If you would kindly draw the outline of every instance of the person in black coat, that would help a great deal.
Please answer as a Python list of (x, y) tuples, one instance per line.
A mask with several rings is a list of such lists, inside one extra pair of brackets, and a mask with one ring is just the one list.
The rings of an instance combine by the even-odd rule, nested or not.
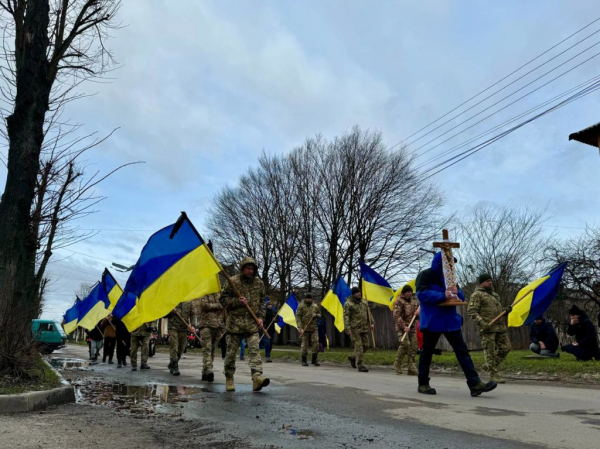
[(116, 330), (117, 340), (116, 344), (117, 352), (117, 361), (118, 363), (117, 368), (126, 367), (127, 363), (126, 359), (129, 354), (130, 350), (130, 342), (131, 338), (130, 333), (124, 323), (120, 319), (113, 317), (112, 321), (115, 326)]
[(554, 357), (559, 357), (559, 354), (556, 352), (559, 346), (559, 341), (555, 331), (551, 323), (545, 320), (545, 319), (542, 315), (534, 320), (530, 328), (530, 337), (532, 342), (530, 348), (533, 352), (543, 356)]
[(570, 319), (570, 323), (567, 330), (567, 334), (571, 336), (575, 336), (575, 341), (562, 347), (563, 351), (574, 355), (579, 361), (586, 361), (598, 356), (598, 344), (596, 332), (594, 325), (585, 312), (580, 309), (574, 304), (569, 311)]

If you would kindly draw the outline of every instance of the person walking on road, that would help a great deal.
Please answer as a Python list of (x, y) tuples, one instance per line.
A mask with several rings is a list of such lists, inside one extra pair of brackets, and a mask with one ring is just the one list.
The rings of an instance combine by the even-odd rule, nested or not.
[(318, 346), (319, 344), (317, 328), (317, 319), (321, 317), (320, 307), (313, 300), (312, 294), (307, 293), (303, 301), (298, 305), (295, 316), (298, 330), (301, 337), (301, 348), (302, 366), (309, 366), (307, 360), (308, 348), (311, 347), (311, 363), (316, 366), (320, 366), (317, 359), (318, 355)]
[(273, 346), (273, 340), (275, 337), (275, 327), (276, 326), (272, 325), (273, 321), (277, 316), (277, 311), (272, 302), (267, 298), (265, 308), (265, 322), (269, 327), (268, 332), (270, 339), (265, 339), (264, 345), (265, 353), (265, 362), (272, 363), (271, 354)]
[(151, 333), (155, 323), (153, 322), (144, 323), (132, 332), (131, 333), (131, 346), (130, 355), (132, 371), (137, 371), (137, 357), (138, 349), (141, 348), (141, 369), (150, 369), (147, 363), (149, 355), (149, 342)]
[(419, 309), (419, 304), (413, 297), (413, 291), (411, 286), (405, 285), (402, 289), (400, 295), (394, 304), (393, 311), (393, 316), (395, 324), (395, 328), (399, 341), (399, 345), (396, 359), (394, 365), (397, 374), (402, 375), (402, 365), (404, 357), (407, 356), (407, 361), (408, 365), (407, 372), (408, 375), (417, 375), (415, 356), (417, 349), (417, 340), (416, 331)]
[(100, 326), (101, 322), (98, 322), (96, 326), (91, 330), (90, 330), (88, 335), (91, 339), (90, 348), (91, 360), (95, 362), (98, 360), (98, 357), (103, 346), (103, 335), (99, 326)]
[(225, 326), (224, 319), (224, 310), (219, 298), (219, 294), (211, 294), (200, 299), (200, 335), (203, 354), (203, 362), (202, 381), (214, 382), (214, 377), (213, 366), (216, 348), (220, 338), (223, 334)]
[(352, 295), (346, 299), (343, 313), (345, 330), (347, 335), (351, 337), (354, 350), (352, 355), (348, 357), (352, 368), (358, 368), (358, 372), (366, 372), (370, 371), (364, 366), (364, 354), (369, 348), (368, 334), (370, 329), (374, 329), (374, 321), (369, 325), (369, 311), (367, 302), (362, 298), (362, 294), (359, 288), (355, 286), (351, 291)]
[(117, 368), (126, 367), (127, 365), (127, 356), (129, 355), (131, 343), (131, 335), (124, 323), (120, 319), (113, 317), (112, 321), (116, 328), (116, 341), (117, 363), (118, 363)]
[(111, 321), (111, 316), (109, 316), (102, 320), (100, 326), (104, 334), (103, 357), (103, 363), (106, 363), (107, 359), (109, 364), (113, 364), (113, 360), (116, 341), (116, 330)]
[(170, 374), (176, 376), (180, 375), (178, 363), (183, 354), (188, 342), (188, 333), (191, 329), (188, 327), (195, 315), (191, 302), (185, 302), (177, 305), (172, 312), (167, 315), (169, 332), (169, 346), (170, 362), (168, 366)]

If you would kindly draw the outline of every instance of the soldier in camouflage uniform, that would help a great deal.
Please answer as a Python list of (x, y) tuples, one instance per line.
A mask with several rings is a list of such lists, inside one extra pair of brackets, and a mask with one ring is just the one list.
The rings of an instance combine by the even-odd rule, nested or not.
[[(398, 337), (400, 345), (398, 349), (396, 360), (394, 366), (398, 375), (402, 374), (402, 363), (405, 355), (408, 355), (408, 375), (417, 375), (415, 360), (415, 356), (417, 349), (417, 344), (416, 329), (419, 310), (419, 305), (413, 296), (413, 291), (410, 286), (406, 285), (402, 289), (400, 295), (394, 304), (393, 311), (393, 316), (395, 323), (395, 327)], [(410, 327), (408, 326), (416, 315), (415, 319)], [(406, 337), (402, 340), (406, 333)]]
[[(364, 352), (368, 351), (369, 345), (368, 339), (369, 325), (369, 314), (368, 305), (366, 301), (362, 299), (361, 290), (357, 287), (353, 287), (351, 291), (353, 295), (346, 299), (344, 306), (344, 324), (347, 335), (351, 336), (354, 349), (353, 355), (348, 357), (352, 367), (355, 368), (358, 366), (358, 372), (368, 372), (368, 369), (364, 366), (363, 359)], [(374, 322), (372, 322), (370, 327), (374, 329)]]
[[(180, 375), (178, 364), (186, 347), (188, 339), (188, 333), (191, 329), (188, 327), (195, 315), (191, 302), (185, 302), (177, 305), (171, 313), (167, 315), (168, 321), (170, 356), (169, 370), (171, 374), (176, 376)], [(179, 313), (178, 315), (175, 311)]]
[(484, 354), (485, 362), (484, 368), (490, 375), (490, 379), (498, 383), (505, 383), (505, 380), (500, 377), (498, 373), (498, 366), (504, 359), (511, 349), (511, 345), (507, 335), (506, 318), (502, 318), (491, 325), (488, 323), (504, 311), (511, 312), (513, 307), (509, 306), (504, 309), (501, 304), (499, 295), (493, 291), (492, 280), (490, 274), (484, 273), (478, 277), (479, 285), (476, 289), (470, 299), (467, 311), (468, 315), (474, 320), (479, 327)]
[(212, 383), (214, 379), (213, 364), (215, 352), (218, 342), (224, 331), (224, 312), (223, 307), (220, 302), (218, 294), (211, 294), (200, 299), (200, 335), (203, 352), (203, 364), (202, 379)]
[[(227, 352), (224, 365), (224, 371), (226, 378), (226, 391), (235, 391), (234, 380), (236, 355), (242, 339), (246, 339), (249, 356), (249, 361), (253, 382), (253, 391), (259, 391), (270, 383), (270, 379), (262, 377), (262, 362), (259, 350), (259, 325), (262, 330), (265, 313), (264, 302), (265, 290), (263, 281), (257, 277), (258, 267), (256, 261), (250, 257), (245, 257), (240, 263), (240, 272), (231, 278), (231, 283), (227, 282), (224, 286), (221, 297), (221, 303), (228, 313), (226, 326), (227, 338)], [(247, 309), (246, 304), (253, 311), (259, 321), (258, 325)], [(234, 285), (242, 296), (238, 298), (233, 287)]]
[(295, 317), (297, 325), (302, 341), (301, 348), (302, 366), (309, 366), (307, 362), (308, 347), (310, 346), (312, 358), (311, 363), (316, 366), (320, 366), (317, 360), (318, 354), (318, 346), (319, 344), (317, 326), (317, 319), (321, 317), (320, 309), (319, 305), (313, 302), (312, 294), (307, 293), (304, 300), (298, 305)]
[(143, 324), (131, 333), (131, 338), (130, 359), (132, 371), (137, 371), (137, 355), (138, 349), (141, 345), (141, 369), (150, 369), (147, 363), (149, 355), (149, 342), (152, 330), (155, 326), (155, 322), (149, 322)]

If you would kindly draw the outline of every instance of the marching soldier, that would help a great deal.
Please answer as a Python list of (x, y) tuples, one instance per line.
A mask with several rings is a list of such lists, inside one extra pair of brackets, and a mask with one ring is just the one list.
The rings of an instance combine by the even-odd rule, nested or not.
[(155, 326), (155, 322), (149, 322), (143, 324), (131, 333), (131, 341), (130, 358), (132, 371), (137, 371), (137, 356), (138, 348), (141, 347), (141, 369), (150, 369), (147, 363), (149, 355), (149, 342), (153, 327)]
[(220, 302), (218, 294), (211, 294), (200, 299), (200, 335), (203, 352), (203, 364), (202, 379), (212, 383), (214, 379), (213, 366), (215, 352), (218, 342), (224, 331), (224, 312), (223, 307)]
[(303, 302), (299, 303), (296, 313), (296, 319), (297, 325), (302, 341), (301, 348), (302, 362), (302, 366), (309, 366), (307, 360), (308, 348), (310, 345), (312, 358), (311, 363), (316, 366), (320, 366), (317, 360), (318, 354), (318, 346), (319, 344), (317, 328), (317, 319), (321, 317), (320, 308), (313, 300), (312, 294), (307, 293)]
[(500, 383), (505, 383), (505, 380), (500, 377), (498, 371), (498, 367), (510, 351), (511, 347), (507, 334), (506, 319), (500, 319), (490, 326), (489, 322), (505, 310), (509, 313), (513, 310), (511, 306), (503, 308), (501, 304), (499, 295), (493, 291), (493, 287), (491, 275), (485, 273), (480, 275), (478, 279), (479, 285), (471, 296), (467, 311), (468, 315), (474, 320), (479, 327), (484, 354), (485, 361), (484, 368), (490, 375), (490, 380)]
[[(393, 316), (395, 323), (395, 327), (399, 340), (400, 346), (399, 346), (395, 363), (396, 374), (402, 375), (402, 362), (406, 354), (408, 357), (408, 375), (417, 375), (415, 360), (415, 356), (417, 349), (416, 326), (416, 319), (418, 319), (418, 314), (419, 306), (417, 301), (413, 299), (413, 290), (409, 285), (405, 285), (401, 290), (401, 294), (394, 304), (393, 312)], [(413, 317), (416, 317), (413, 322)]]
[(169, 339), (170, 357), (169, 370), (172, 375), (176, 376), (180, 375), (178, 364), (186, 347), (188, 339), (188, 333), (191, 329), (188, 327), (195, 315), (191, 302), (185, 302), (177, 305), (171, 313), (167, 315), (168, 321)]
[[(250, 257), (245, 257), (240, 263), (240, 272), (231, 278), (231, 282), (224, 286), (221, 298), (221, 302), (228, 314), (226, 326), (227, 338), (227, 352), (224, 363), (226, 380), (226, 391), (235, 391), (234, 376), (236, 370), (235, 365), (236, 355), (242, 339), (246, 339), (249, 356), (249, 364), (251, 371), (253, 383), (253, 391), (259, 391), (270, 384), (270, 379), (263, 377), (262, 362), (259, 350), (259, 328), (262, 329), (265, 312), (263, 301), (265, 297), (265, 290), (263, 281), (257, 277), (258, 269), (256, 261)], [(246, 305), (250, 308), (258, 319), (258, 324), (248, 311)], [(238, 298), (235, 293), (233, 286), (241, 293), (242, 297)]]
[[(368, 372), (368, 369), (364, 366), (363, 357), (369, 346), (368, 338), (369, 326), (369, 314), (368, 305), (366, 301), (362, 299), (361, 290), (357, 287), (353, 287), (351, 291), (352, 295), (346, 299), (344, 306), (344, 323), (346, 334), (351, 337), (354, 349), (353, 355), (347, 357), (353, 369), (358, 366), (358, 372)], [(374, 330), (374, 321), (369, 327)]]

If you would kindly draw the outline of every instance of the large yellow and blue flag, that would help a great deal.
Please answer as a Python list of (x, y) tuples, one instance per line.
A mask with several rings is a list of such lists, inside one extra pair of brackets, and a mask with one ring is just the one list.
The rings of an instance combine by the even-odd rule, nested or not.
[(566, 262), (557, 266), (544, 276), (532, 282), (519, 291), (515, 299), (515, 301), (521, 300), (513, 306), (513, 310), (508, 316), (508, 327), (517, 327), (530, 324), (547, 310), (557, 293), (566, 264)]
[(110, 301), (107, 293), (105, 290), (102, 282), (98, 282), (93, 288), (86, 298), (81, 302), (78, 308), (79, 312), (77, 325), (86, 329), (89, 330), (93, 329), (99, 321), (109, 315), (110, 311), (109, 312)]
[(351, 296), (351, 290), (341, 275), (334, 283), (329, 291), (321, 302), (321, 306), (327, 310), (334, 318), (334, 324), (340, 333), (344, 331), (343, 308), (347, 297)]
[(112, 311), (116, 305), (123, 292), (122, 288), (121, 288), (116, 280), (110, 272), (106, 268), (102, 277), (102, 281), (103, 287), (109, 299), (109, 305), (108, 310)]
[(368, 301), (388, 306), (391, 300), (394, 295), (394, 291), (390, 284), (380, 275), (374, 270), (361, 261), (360, 264), (362, 280), (362, 294)]
[(286, 301), (280, 309), (278, 313), (277, 321), (275, 322), (274, 326), (277, 333), (280, 333), (282, 327), (286, 324), (290, 325), (297, 329), (297, 326), (295, 316), (298, 305), (298, 303), (294, 293), (292, 292)]
[(142, 250), (140, 257), (133, 269), (125, 286), (124, 291), (113, 311), (114, 316), (121, 319), (131, 332), (144, 323), (166, 316), (178, 303), (189, 301), (210, 294), (220, 292), (221, 288), (218, 277), (221, 267), (185, 213), (183, 211), (177, 222), (164, 228), (152, 235)]
[(65, 333), (69, 334), (73, 332), (77, 327), (79, 316), (79, 305), (81, 302), (80, 298), (76, 296), (76, 300), (72, 307), (67, 310), (63, 316), (63, 328)]
[(414, 294), (416, 295), (416, 278), (409, 281), (403, 285), (397, 290), (396, 291), (389, 304), (389, 308), (393, 311), (395, 301), (397, 300), (403, 288), (408, 285), (412, 288)]

